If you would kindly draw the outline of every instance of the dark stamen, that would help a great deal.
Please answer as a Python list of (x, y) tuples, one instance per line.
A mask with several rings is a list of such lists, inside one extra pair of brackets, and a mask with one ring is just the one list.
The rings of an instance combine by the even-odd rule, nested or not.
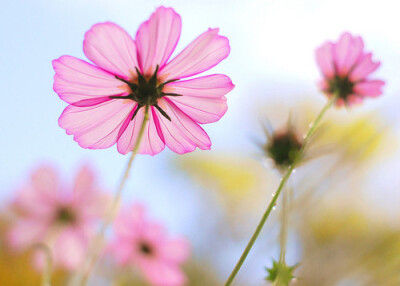
[(338, 96), (339, 97), (345, 100), (347, 100), (348, 96), (352, 94), (354, 91), (354, 83), (346, 76), (344, 77), (336, 76), (328, 82), (329, 86), (328, 91), (333, 94), (337, 94)]
[(115, 75), (115, 78), (129, 85), (131, 84), (131, 83), (123, 78), (119, 77), (120, 76)]
[(157, 109), (164, 117), (170, 121), (171, 121), (171, 119), (163, 109), (156, 104), (157, 105), (154, 105)]
[(163, 83), (165, 85), (172, 82), (178, 81), (180, 79), (172, 79), (170, 80), (169, 80)]
[(157, 75), (159, 67), (159, 64), (158, 66), (157, 64), (156, 69), (154, 73), (150, 79), (149, 78), (148, 84), (152, 86), (156, 86), (157, 84)]
[(181, 94), (171, 93), (166, 93), (162, 92), (162, 95), (165, 96), (183, 96)]
[(152, 247), (148, 244), (144, 242), (141, 242), (139, 248), (140, 250), (143, 254), (150, 255), (154, 252), (153, 251)]
[(143, 86), (147, 85), (146, 79), (144, 77), (140, 72), (138, 68), (136, 67), (135, 67), (138, 77), (138, 82), (139, 86)]
[(134, 101), (138, 104), (132, 115), (131, 121), (133, 120), (140, 108), (144, 106), (148, 107), (153, 106), (166, 118), (170, 121), (172, 120), (168, 115), (158, 104), (158, 99), (159, 99), (165, 96), (182, 96), (181, 94), (173, 93), (167, 93), (163, 92), (163, 89), (166, 84), (177, 81), (179, 79), (172, 79), (160, 84), (157, 82), (157, 78), (159, 69), (159, 65), (157, 65), (154, 72), (151, 76), (146, 76), (141, 73), (138, 67), (135, 67), (137, 75), (137, 79), (133, 79), (132, 82), (123, 78), (119, 76), (115, 75), (115, 78), (123, 82), (129, 86), (131, 92), (127, 95), (113, 95), (108, 97), (111, 99), (129, 99)]
[(71, 224), (75, 223), (76, 219), (77, 219), (76, 216), (72, 210), (67, 207), (60, 207), (57, 212), (56, 215), (56, 220), (58, 223), (65, 224)]
[(124, 96), (109, 96), (110, 99), (130, 99), (132, 98), (132, 94)]
[(131, 121), (134, 119), (139, 110), (142, 106), (138, 105), (137, 106), (137, 107), (132, 116)]

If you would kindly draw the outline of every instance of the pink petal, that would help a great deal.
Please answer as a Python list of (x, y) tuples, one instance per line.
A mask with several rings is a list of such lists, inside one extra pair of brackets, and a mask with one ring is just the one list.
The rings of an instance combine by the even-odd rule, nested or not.
[(135, 258), (134, 252), (134, 248), (135, 246), (133, 242), (129, 240), (117, 239), (112, 240), (107, 252), (109, 252), (114, 258), (118, 265), (124, 265), (122, 266), (129, 264), (132, 260), (132, 258)]
[(46, 234), (48, 227), (48, 223), (45, 221), (41, 221), (34, 218), (28, 218), (26, 219), (20, 219), (13, 225), (8, 234), (8, 242), (11, 247), (17, 250), (21, 250), (41, 241)]
[(151, 15), (150, 19), (142, 24), (139, 29), (136, 36), (136, 41), (138, 52), (138, 56), (142, 72), (147, 75), (153, 74), (158, 64), (161, 69), (168, 60), (175, 48), (179, 39), (181, 30), (181, 17), (171, 8), (160, 7)]
[(167, 234), (166, 228), (161, 223), (149, 221), (145, 221), (145, 223), (142, 228), (141, 233), (141, 237), (153, 245), (160, 246), (163, 242), (164, 244), (164, 239), (166, 238)]
[(341, 36), (338, 42), (335, 46), (334, 51), (334, 59), (336, 66), (338, 75), (343, 76), (347, 75), (350, 70), (361, 56), (362, 52), (364, 46), (361, 37), (354, 37), (349, 33), (345, 33), (341, 35)]
[(128, 33), (119, 26), (110, 22), (100, 23), (93, 26), (85, 35), (85, 37), (83, 49), (86, 56), (95, 64), (105, 70), (115, 75), (129, 79), (132, 75), (136, 75), (135, 67), (138, 67), (136, 46), (135, 43)]
[(380, 80), (368, 80), (368, 81), (357, 83), (354, 87), (354, 92), (358, 95), (360, 95), (364, 97), (376, 97), (382, 94), (382, 87), (384, 86), (385, 82)]
[(73, 191), (74, 192), (74, 196), (78, 196), (78, 197), (83, 194), (89, 193), (92, 191), (94, 183), (94, 174), (92, 170), (87, 166), (82, 166), (79, 170), (75, 180)]
[(68, 270), (74, 270), (81, 265), (86, 254), (88, 246), (87, 242), (84, 236), (80, 232), (73, 229), (66, 229), (60, 234), (55, 243), (53, 250), (54, 259), (56, 264)]
[(168, 241), (164, 243), (161, 247), (161, 254), (163, 258), (175, 263), (182, 263), (186, 260), (187, 260), (190, 254), (190, 244), (188, 240), (181, 238), (176, 238)]
[(60, 96), (60, 98), (68, 103), (76, 103), (81, 101), (100, 100), (108, 99), (109, 96), (114, 95), (127, 94), (126, 85), (115, 78), (115, 76), (95, 66), (74, 57), (68, 56), (63, 56), (58, 59), (53, 61), (53, 66), (56, 73), (54, 77), (54, 83), (53, 87), (55, 92)]
[(171, 119), (171, 122), (157, 111), (156, 113), (165, 144), (173, 151), (179, 154), (195, 151), (196, 146), (203, 150), (209, 150), (211, 145), (210, 139), (205, 131), (193, 120), (171, 102), (167, 99), (162, 98), (158, 102), (159, 106), (168, 114)]
[(130, 119), (129, 115), (136, 104), (131, 100), (113, 99), (97, 105), (85, 107), (77, 107), (70, 105), (64, 110), (59, 119), (59, 125), (66, 130), (67, 134), (74, 134), (74, 139), (82, 148), (97, 149), (107, 148), (116, 143), (119, 138), (121, 130), (126, 126), (125, 122), (129, 121)]
[(75, 182), (73, 190), (73, 197), (71, 205), (79, 214), (81, 220), (84, 220), (81, 222), (89, 224), (93, 222), (93, 220), (102, 217), (105, 213), (109, 202), (109, 198), (107, 194), (103, 193), (95, 184), (95, 180), (93, 171), (90, 167), (86, 165), (81, 167), (78, 172)]
[[(336, 106), (338, 107), (342, 107), (346, 105), (348, 103), (342, 98), (338, 98), (335, 103)], [(332, 96), (331, 94), (330, 98)]]
[(192, 76), (198, 74), (211, 68), (227, 57), (230, 51), (229, 40), (225, 37), (218, 35), (219, 29), (210, 29), (198, 37), (162, 69), (160, 71), (160, 76), (164, 81), (170, 79), (177, 79)]
[(323, 45), (316, 50), (316, 57), (317, 65), (319, 66), (320, 70), (325, 78), (329, 79), (333, 77), (335, 73), (335, 69), (333, 59), (333, 52), (334, 46), (332, 43), (328, 42)]
[(139, 266), (147, 280), (154, 286), (180, 286), (185, 284), (186, 278), (183, 272), (176, 264), (163, 261), (159, 259), (155, 260), (143, 259), (139, 261)]
[(318, 86), (320, 90), (325, 91), (327, 91), (329, 88), (329, 83), (325, 80), (324, 79), (320, 81), (317, 83), (317, 87)]
[(52, 167), (48, 166), (44, 166), (39, 168), (34, 171), (31, 177), (33, 187), (42, 195), (44, 196), (48, 199), (52, 200), (56, 198), (57, 191), (59, 182), (58, 181), (58, 176), (56, 172)]
[[(164, 149), (165, 145), (158, 133), (155, 120), (154, 119), (154, 109), (152, 106), (149, 110), (149, 119), (146, 125), (145, 129), (144, 134), (140, 143), (139, 152), (141, 154), (145, 154), (154, 155), (159, 153)], [(122, 154), (126, 154), (133, 150), (134, 144), (136, 143), (140, 128), (144, 118), (145, 109), (143, 106), (138, 112), (133, 120), (130, 121), (125, 131), (121, 136), (118, 141), (118, 151)]]
[(25, 187), (20, 190), (15, 200), (15, 206), (24, 212), (41, 217), (45, 217), (54, 210), (54, 208), (58, 203), (59, 199), (58, 195), (59, 187), (58, 177), (55, 170), (49, 166), (43, 166), (36, 169), (31, 176), (31, 185)]
[(184, 96), (172, 96), (168, 97), (177, 107), (198, 123), (209, 123), (217, 121), (224, 115), (227, 109), (226, 99), (224, 95), (233, 89), (234, 86), (229, 77), (219, 74), (212, 75), (184, 81), (172, 82), (165, 86), (164, 92), (180, 94)]
[(345, 102), (348, 106), (352, 106), (361, 104), (363, 102), (363, 98), (357, 95), (352, 94), (350, 95), (346, 98), (346, 102)]
[(31, 186), (27, 186), (22, 188), (18, 191), (17, 195), (13, 204), (18, 210), (30, 216), (34, 216), (38, 218), (45, 218), (52, 214), (58, 202), (56, 198), (49, 198), (45, 195), (42, 194), (35, 189)]
[(143, 204), (138, 203), (134, 203), (130, 208), (124, 209), (120, 212), (114, 221), (113, 225), (113, 229), (117, 236), (120, 238), (132, 239), (139, 235), (139, 229), (141, 229), (143, 224), (145, 221), (146, 210)]
[(356, 65), (352, 71), (350, 75), (350, 80), (355, 81), (360, 81), (367, 77), (367, 76), (373, 72), (380, 66), (380, 62), (373, 62), (372, 59), (372, 55), (373, 54), (369, 53), (364, 55), (363, 56)]

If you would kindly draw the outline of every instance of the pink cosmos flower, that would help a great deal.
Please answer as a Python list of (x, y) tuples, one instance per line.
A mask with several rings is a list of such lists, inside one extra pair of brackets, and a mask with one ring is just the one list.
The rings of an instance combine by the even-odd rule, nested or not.
[(109, 247), (110, 252), (114, 257), (117, 263), (122, 266), (132, 266), (136, 269), (139, 269), (148, 282), (157, 286), (177, 286), (185, 284), (186, 278), (183, 272), (180, 268), (180, 264), (184, 262), (189, 256), (190, 249), (188, 241), (182, 238), (169, 238), (164, 227), (160, 224), (149, 220), (146, 215), (145, 208), (141, 205), (136, 203), (129, 208), (120, 212), (115, 221), (113, 227), (115, 236)]
[(328, 42), (324, 44), (316, 50), (316, 60), (324, 78), (320, 84), (321, 89), (330, 97), (334, 94), (339, 95), (336, 104), (339, 106), (361, 103), (365, 97), (376, 97), (382, 94), (381, 88), (385, 83), (381, 80), (372, 80), (367, 77), (376, 70), (380, 66), (380, 62), (374, 62), (372, 59), (372, 54), (364, 51), (363, 39), (359, 36), (353, 36), (349, 33), (342, 34), (337, 43)]
[(173, 151), (180, 154), (193, 151), (197, 147), (201, 149), (210, 149), (211, 143), (207, 133), (198, 125), (217, 121), (225, 114), (227, 107), (225, 95), (235, 87), (228, 76), (215, 74), (184, 80), (180, 79), (191, 77), (212, 68), (229, 55), (230, 49), (228, 38), (218, 35), (219, 29), (210, 29), (199, 36), (174, 58), (169, 60), (179, 40), (181, 29), (181, 17), (171, 8), (159, 7), (146, 22), (142, 24), (136, 34), (135, 40), (119, 26), (110, 22), (96, 24), (86, 33), (83, 45), (83, 52), (94, 65), (71, 56), (63, 56), (52, 62), (55, 70), (54, 89), (61, 99), (70, 104), (59, 117), (59, 124), (83, 148), (96, 149), (108, 148), (117, 143), (117, 148), (120, 153), (125, 154), (132, 151), (145, 113), (146, 106), (149, 107), (149, 121), (146, 125), (143, 139), (138, 153), (154, 155), (162, 151), (166, 145)]
[[(92, 236), (96, 221), (102, 216), (105, 206), (105, 198), (94, 183), (94, 175), (88, 167), (82, 167), (78, 173), (72, 189), (68, 189), (67, 184), (61, 184), (54, 169), (47, 167), (41, 167), (34, 171), (30, 182), (20, 189), (13, 205), (20, 215), (13, 224), (8, 234), (10, 246), (16, 250), (25, 250), (38, 243), (45, 243), (52, 252), (54, 266), (69, 270), (73, 270), (79, 266), (85, 256), (89, 240)], [(43, 260), (42, 253), (37, 252), (35, 256), (35, 266), (39, 269), (43, 267)]]

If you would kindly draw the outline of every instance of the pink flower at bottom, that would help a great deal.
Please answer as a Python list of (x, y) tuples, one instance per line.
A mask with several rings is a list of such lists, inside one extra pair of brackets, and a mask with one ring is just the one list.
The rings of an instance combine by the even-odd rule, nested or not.
[(380, 63), (372, 61), (372, 54), (364, 52), (364, 43), (360, 36), (355, 37), (348, 33), (342, 34), (337, 43), (328, 42), (324, 44), (316, 50), (316, 57), (317, 63), (324, 77), (320, 84), (321, 89), (330, 97), (334, 94), (337, 94), (338, 98), (336, 102), (337, 106), (359, 104), (367, 97), (376, 97), (382, 94), (381, 88), (386, 83), (381, 80), (372, 80), (368, 78), (380, 65)]
[(145, 113), (145, 108), (149, 108), (149, 120), (145, 127), (144, 137), (139, 148), (139, 153), (154, 155), (162, 151), (167, 146), (174, 152), (181, 154), (193, 151), (197, 147), (204, 150), (210, 149), (211, 141), (207, 134), (199, 125), (217, 121), (225, 114), (227, 107), (225, 95), (235, 87), (228, 76), (221, 74), (215, 74), (194, 78), (189, 78), (212, 68), (229, 55), (230, 49), (228, 38), (218, 35), (219, 29), (210, 29), (199, 36), (174, 58), (169, 60), (179, 40), (181, 31), (181, 17), (171, 8), (160, 7), (140, 27), (136, 34), (135, 40), (119, 26), (110, 22), (96, 24), (86, 33), (83, 46), (83, 51), (92, 64), (71, 56), (63, 56), (52, 62), (56, 73), (54, 77), (54, 90), (68, 105), (59, 118), (59, 124), (83, 148), (96, 149), (108, 148), (117, 143), (117, 149), (123, 155), (133, 150)]
[(130, 266), (139, 270), (149, 283), (156, 286), (179, 286), (185, 284), (186, 278), (180, 266), (189, 256), (190, 248), (188, 241), (182, 238), (169, 238), (165, 229), (161, 224), (150, 220), (146, 217), (145, 208), (139, 204), (135, 204), (119, 213), (113, 225), (115, 236), (109, 247), (110, 252), (117, 263), (122, 266)]
[[(71, 189), (60, 181), (54, 169), (46, 166), (38, 168), (33, 172), (30, 182), (20, 189), (13, 206), (17, 211), (18, 216), (13, 223), (8, 233), (8, 242), (13, 249), (21, 251), (26, 250), (38, 243), (44, 243), (51, 249), (54, 266), (68, 270), (74, 270), (79, 266), (85, 257), (89, 241), (93, 236), (96, 224), (103, 214), (106, 206), (105, 196), (99, 190), (94, 183), (94, 176), (91, 170), (86, 167), (81, 168)], [(41, 252), (36, 252), (34, 262), (38, 269), (43, 267), (43, 256)]]

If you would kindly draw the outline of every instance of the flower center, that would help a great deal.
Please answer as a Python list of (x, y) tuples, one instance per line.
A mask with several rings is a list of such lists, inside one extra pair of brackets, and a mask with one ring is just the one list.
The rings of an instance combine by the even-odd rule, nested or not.
[(277, 134), (276, 133), (268, 144), (267, 143), (266, 150), (267, 154), (272, 158), (276, 165), (282, 167), (286, 167), (294, 163), (294, 161), (299, 151), (301, 150), (302, 144), (297, 138), (293, 132), (289, 131), (288, 132)]
[(340, 98), (346, 100), (348, 96), (352, 94), (353, 92), (354, 83), (350, 81), (348, 77), (347, 76), (341, 77), (336, 75), (333, 79), (328, 82), (329, 86), (329, 87), (328, 91), (333, 94), (335, 94)]
[(147, 255), (149, 256), (153, 254), (154, 252), (153, 248), (147, 243), (145, 242), (141, 242), (139, 245), (139, 250), (142, 254)]
[(58, 223), (65, 224), (71, 224), (75, 223), (77, 219), (75, 213), (70, 209), (66, 207), (61, 207), (57, 212), (56, 216), (56, 220)]
[(158, 64), (154, 73), (151, 77), (146, 77), (140, 73), (139, 69), (136, 68), (137, 75), (137, 79), (133, 81), (129, 81), (115, 75), (115, 78), (125, 83), (129, 86), (130, 92), (127, 96), (110, 96), (110, 98), (115, 99), (131, 99), (137, 103), (137, 107), (132, 116), (131, 121), (135, 117), (140, 108), (145, 107), (152, 106), (156, 107), (159, 112), (170, 121), (171, 121), (170, 117), (167, 114), (158, 104), (158, 99), (159, 99), (165, 96), (182, 96), (179, 94), (171, 93), (167, 93), (163, 92), (164, 86), (169, 83), (177, 80), (178, 79), (169, 80), (160, 84), (157, 77), (159, 67)]

